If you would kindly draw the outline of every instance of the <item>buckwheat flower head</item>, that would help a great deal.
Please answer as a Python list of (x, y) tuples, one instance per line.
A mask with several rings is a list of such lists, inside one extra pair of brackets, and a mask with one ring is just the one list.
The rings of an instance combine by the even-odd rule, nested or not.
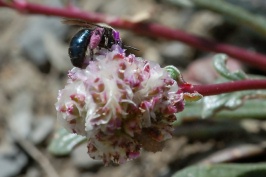
[(141, 149), (154, 152), (161, 150), (164, 141), (170, 138), (173, 130), (172, 123), (176, 119), (174, 114), (184, 109), (183, 95), (178, 92), (178, 86), (175, 80), (172, 79), (166, 71), (157, 64), (131, 55), (126, 56), (123, 49), (118, 46), (113, 46), (111, 51), (103, 49), (96, 54), (93, 61), (90, 61), (88, 66), (84, 69), (74, 67), (69, 73), (69, 77), (68, 82), (64, 89), (59, 91), (58, 100), (56, 107), (59, 119), (63, 124), (65, 128), (74, 133), (81, 135), (86, 136), (88, 140), (88, 152), (91, 157), (95, 159), (102, 159), (106, 165), (112, 161), (120, 164), (129, 160), (137, 158), (140, 154)]

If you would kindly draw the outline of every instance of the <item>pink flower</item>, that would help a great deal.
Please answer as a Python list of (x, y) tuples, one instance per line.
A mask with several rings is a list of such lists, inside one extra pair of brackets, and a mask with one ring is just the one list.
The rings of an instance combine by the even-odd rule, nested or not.
[(90, 61), (88, 66), (84, 69), (74, 68), (69, 72), (69, 78), (68, 83), (65, 88), (59, 91), (58, 101), (56, 105), (59, 120), (63, 123), (64, 127), (70, 131), (87, 137), (88, 141), (88, 152), (91, 157), (95, 159), (103, 159), (104, 163), (107, 164), (112, 161), (120, 164), (138, 157), (142, 148), (149, 151), (155, 152), (161, 150), (163, 142), (171, 137), (173, 129), (172, 124), (175, 119), (175, 113), (182, 111), (184, 106), (183, 95), (178, 92), (178, 86), (175, 80), (172, 79), (166, 71), (157, 64), (131, 55), (126, 56), (123, 49), (118, 46), (113, 46), (112, 51), (102, 49), (95, 56), (94, 61)]

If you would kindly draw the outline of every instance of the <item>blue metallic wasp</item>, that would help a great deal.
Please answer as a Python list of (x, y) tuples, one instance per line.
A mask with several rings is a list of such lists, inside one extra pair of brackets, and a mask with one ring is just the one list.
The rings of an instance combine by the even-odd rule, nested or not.
[(122, 43), (119, 32), (109, 26), (101, 24), (91, 24), (85, 21), (76, 19), (65, 19), (62, 23), (73, 25), (80, 26), (84, 28), (82, 29), (76, 33), (72, 39), (71, 39), (68, 52), (73, 66), (81, 68), (84, 66), (84, 62), (86, 57), (86, 53), (89, 48), (90, 52), (90, 58), (93, 59), (94, 51), (94, 49), (99, 48), (105, 48), (109, 50), (110, 50), (113, 45), (116, 44), (121, 46), (122, 47), (127, 48), (131, 48), (135, 50), (139, 50), (135, 48), (130, 46), (122, 45)]

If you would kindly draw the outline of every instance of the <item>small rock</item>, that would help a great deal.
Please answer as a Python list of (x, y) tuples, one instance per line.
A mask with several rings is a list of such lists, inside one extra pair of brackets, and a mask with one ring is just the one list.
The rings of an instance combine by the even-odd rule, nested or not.
[(25, 176), (30, 177), (40, 177), (43, 175), (39, 172), (41, 171), (37, 168), (39, 167), (32, 166), (27, 170), (27, 172)]
[(144, 52), (143, 57), (144, 59), (156, 62), (157, 63), (162, 63), (159, 52), (155, 47), (148, 47)]
[(178, 42), (170, 42), (172, 43), (168, 43), (162, 46), (160, 51), (161, 55), (163, 58), (166, 65), (170, 65), (181, 66), (183, 67), (189, 64), (194, 54), (194, 50), (190, 47), (182, 43)]
[(19, 174), (23, 168), (27, 165), (28, 161), (28, 158), (24, 152), (22, 151), (12, 143), (5, 141), (7, 142), (1, 143), (0, 154), (0, 168), (1, 168), (0, 172), (0, 176), (2, 177), (6, 177), (15, 176)]
[(52, 34), (58, 39), (62, 38), (65, 36), (66, 32), (66, 26), (63, 25), (60, 21), (60, 20), (50, 18), (42, 17), (30, 17), (30, 19), (27, 24), (25, 30), (20, 34), (19, 43), (21, 46), (25, 55), (36, 64), (39, 65), (43, 65), (47, 60), (47, 54), (45, 50), (44, 42), (45, 34), (51, 33)]
[[(96, 1), (83, 1), (82, 8), (83, 9), (86, 11), (97, 11), (102, 8), (103, 4), (107, 3), (106, 2), (106, 0), (98, 0)], [(79, 4), (78, 2), (77, 4)]]
[(42, 117), (34, 120), (37, 120), (33, 122), (33, 129), (30, 135), (30, 139), (33, 143), (38, 144), (44, 141), (48, 135), (52, 132), (55, 118), (54, 118), (50, 116), (44, 116)]
[(47, 0), (43, 1), (43, 4), (48, 6), (55, 7), (63, 7), (63, 1), (61, 0)]
[(186, 27), (186, 28), (188, 31), (188, 32), (202, 37), (211, 38), (210, 33), (211, 30), (215, 27), (220, 25), (224, 22), (223, 17), (215, 13), (208, 11), (200, 11), (196, 13), (195, 12), (193, 16), (189, 21), (189, 22)]
[(26, 138), (30, 135), (31, 130), (31, 126), (33, 118), (32, 108), (33, 106), (33, 97), (31, 93), (25, 91), (20, 93), (14, 98), (13, 104), (12, 102), (10, 112), (9, 124), (11, 129), (11, 133), (13, 131), (21, 136), (21, 137)]
[(80, 177), (95, 177), (95, 174), (91, 172), (85, 172), (81, 174)]
[(59, 176), (62, 177), (74, 177), (81, 176), (77, 173), (79, 172), (72, 166), (71, 165), (67, 166), (67, 167), (62, 169), (62, 171)]
[(73, 160), (74, 165), (79, 168), (84, 169), (91, 169), (96, 166), (100, 166), (104, 164), (103, 163), (101, 160), (95, 160), (91, 158), (90, 157), (87, 152), (87, 146), (86, 144), (82, 144), (73, 150), (71, 154), (71, 157)]
[[(156, 10), (158, 11), (155, 15), (156, 22), (158, 20), (160, 23), (166, 26), (168, 26), (172, 28), (183, 28), (184, 18), (185, 20), (188, 16), (189, 15), (185, 13), (186, 9), (185, 11), (181, 10), (176, 10), (176, 9), (173, 5), (172, 8), (169, 8), (169, 6), (162, 6), (158, 9)], [(178, 18), (175, 18), (176, 17)]]
[[(117, 0), (114, 0), (110, 1), (105, 1), (104, 6), (103, 4), (102, 10), (107, 13), (110, 14), (117, 16), (123, 16), (127, 18), (133, 17), (131, 16), (138, 13), (139, 13), (144, 10), (150, 12), (153, 7), (150, 3), (149, 1), (143, 1), (140, 3), (137, 1), (131, 1)], [(135, 8), (130, 8), (130, 7), (134, 7)]]
[(54, 34), (50, 33), (46, 33), (44, 39), (44, 44), (45, 50), (48, 56), (49, 60), (53, 67), (62, 72), (65, 72), (72, 67), (72, 65), (70, 59), (68, 55), (68, 46), (64, 45), (61, 41), (56, 38)]
[(258, 120), (248, 119), (241, 121), (241, 126), (248, 132), (252, 133), (256, 134), (254, 133), (259, 133), (260, 129), (261, 131), (261, 126), (262, 122)]

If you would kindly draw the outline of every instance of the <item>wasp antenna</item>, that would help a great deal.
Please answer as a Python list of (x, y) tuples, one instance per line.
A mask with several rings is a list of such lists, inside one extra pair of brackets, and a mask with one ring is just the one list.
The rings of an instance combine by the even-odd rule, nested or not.
[(122, 46), (128, 49), (132, 49), (137, 51), (141, 51), (140, 50), (134, 47), (126, 45), (124, 45)]
[(61, 22), (65, 24), (73, 25), (77, 23), (86, 23), (84, 21), (77, 19), (63, 18), (62, 18)]
[(66, 22), (70, 19), (65, 18), (62, 18), (61, 21), (61, 23), (66, 24), (68, 23)]

